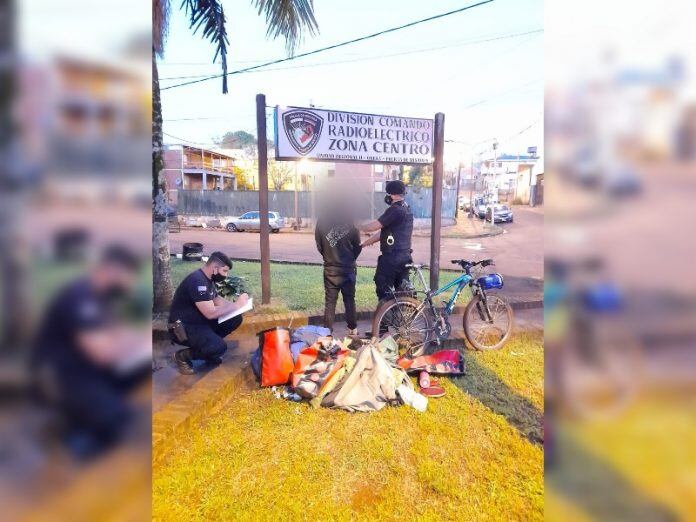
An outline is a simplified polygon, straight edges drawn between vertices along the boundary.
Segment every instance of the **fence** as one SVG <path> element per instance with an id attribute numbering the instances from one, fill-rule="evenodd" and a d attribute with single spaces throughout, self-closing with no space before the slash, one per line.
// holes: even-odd
<path id="1" fill-rule="evenodd" d="M 258 210 L 258 191 L 220 191 L 178 190 L 178 213 L 182 215 L 225 216 L 237 216 L 249 211 Z M 424 188 L 418 192 L 410 191 L 406 198 L 415 218 L 430 218 L 432 206 L 432 189 Z M 284 217 L 293 217 L 295 212 L 295 193 L 291 191 L 269 191 L 269 210 L 278 212 Z M 385 192 L 375 192 L 371 206 L 369 192 L 357 201 L 356 215 L 361 219 L 379 216 L 386 207 L 384 202 Z M 442 217 L 454 218 L 456 207 L 456 190 L 443 189 Z M 312 216 L 312 199 L 311 192 L 298 192 L 298 211 L 301 218 L 308 218 Z"/>

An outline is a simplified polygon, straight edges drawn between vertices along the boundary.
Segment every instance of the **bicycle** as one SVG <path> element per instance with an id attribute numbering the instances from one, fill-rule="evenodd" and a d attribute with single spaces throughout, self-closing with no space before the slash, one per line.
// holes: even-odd
<path id="1" fill-rule="evenodd" d="M 547 374 L 546 378 L 547 400 L 554 401 L 578 418 L 609 418 L 623 411 L 635 399 L 642 374 L 642 347 L 639 339 L 624 317 L 626 305 L 622 291 L 602 274 L 603 263 L 600 259 L 590 258 L 573 261 L 552 258 L 546 260 L 546 278 L 544 291 Z"/>
<path id="2" fill-rule="evenodd" d="M 464 273 L 451 282 L 434 291 L 429 288 L 422 273 L 423 264 L 409 264 L 405 266 L 418 274 L 423 290 L 417 292 L 413 286 L 399 291 L 392 289 L 392 296 L 379 304 L 374 316 L 372 330 L 381 337 L 387 334 L 391 335 L 399 346 L 399 356 L 416 357 L 423 354 L 434 343 L 439 346 L 451 333 L 449 317 L 453 312 L 456 301 L 463 289 L 468 286 L 473 295 L 464 312 L 463 326 L 466 339 L 476 350 L 497 350 L 503 346 L 511 334 L 513 323 L 513 314 L 510 305 L 502 298 L 494 294 L 489 295 L 486 291 L 503 287 L 503 277 L 495 272 L 477 277 L 470 272 L 477 267 L 484 268 L 493 264 L 492 258 L 479 261 L 451 260 L 463 269 Z M 454 288 L 454 292 L 441 309 L 437 308 L 432 299 Z M 418 294 L 424 294 L 422 301 L 415 298 Z"/>

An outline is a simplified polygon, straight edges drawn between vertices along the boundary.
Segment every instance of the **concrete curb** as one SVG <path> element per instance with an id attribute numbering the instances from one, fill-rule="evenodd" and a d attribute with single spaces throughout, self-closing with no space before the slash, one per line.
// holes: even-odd
<path id="1" fill-rule="evenodd" d="M 152 459 L 153 465 L 161 461 L 174 447 L 175 443 L 186 435 L 193 426 L 203 423 L 207 417 L 219 410 L 223 404 L 234 392 L 242 381 L 244 367 L 240 366 L 231 367 L 225 366 L 219 366 L 200 379 L 195 385 L 152 415 Z"/>
<path id="2" fill-rule="evenodd" d="M 296 327 L 309 324 L 314 325 L 321 325 L 323 321 L 323 315 L 312 315 L 299 312 L 289 312 L 291 313 L 275 314 L 253 315 L 247 316 L 236 334 L 256 334 L 264 330 L 278 326 L 291 326 Z M 153 341 L 169 341 L 166 318 L 160 316 L 153 320 Z M 531 301 L 514 301 L 510 303 L 513 310 L 522 310 L 543 308 L 543 300 L 533 300 Z M 371 319 L 374 312 L 372 309 L 361 309 L 357 311 L 358 321 Z M 455 306 L 453 315 L 461 315 L 465 311 L 465 306 Z M 345 313 L 337 313 L 335 321 L 345 321 Z"/>
<path id="3" fill-rule="evenodd" d="M 497 226 L 496 230 L 488 232 L 479 233 L 471 235 L 455 233 L 454 231 L 443 231 L 440 238 L 469 239 L 476 239 L 481 238 L 492 237 L 503 234 L 504 230 L 502 227 Z M 430 233 L 425 233 L 422 231 L 414 231 L 413 235 L 416 237 L 430 237 Z"/>
<path id="4" fill-rule="evenodd" d="M 441 238 L 468 239 L 476 239 L 496 236 L 501 235 L 505 230 L 501 227 L 497 226 L 497 230 L 488 232 L 469 234 L 462 234 L 446 229 L 453 228 L 453 226 L 448 227 L 443 227 Z M 182 225 L 180 230 L 201 230 L 226 232 L 226 229 L 219 227 L 209 227 L 205 228 L 199 227 L 191 227 Z M 430 228 L 414 228 L 413 236 L 418 237 L 430 237 Z M 290 233 L 306 235 L 314 235 L 314 230 L 304 230 L 300 231 L 285 232 Z"/>

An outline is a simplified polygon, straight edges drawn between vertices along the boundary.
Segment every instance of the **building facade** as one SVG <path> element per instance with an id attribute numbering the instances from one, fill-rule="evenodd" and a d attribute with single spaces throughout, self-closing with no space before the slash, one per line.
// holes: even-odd
<path id="1" fill-rule="evenodd" d="M 533 173 L 539 157 L 535 155 L 526 155 L 520 154 L 516 155 L 502 153 L 494 157 L 482 160 L 478 167 L 479 175 L 484 192 L 498 195 L 505 200 L 516 198 L 519 191 L 527 191 L 526 203 L 529 203 L 529 187 L 535 180 Z"/>
<path id="2" fill-rule="evenodd" d="M 166 145 L 164 153 L 164 164 L 163 173 L 168 193 L 175 190 L 237 190 L 237 182 L 234 171 L 235 161 L 232 156 L 215 151 L 186 145 Z"/>

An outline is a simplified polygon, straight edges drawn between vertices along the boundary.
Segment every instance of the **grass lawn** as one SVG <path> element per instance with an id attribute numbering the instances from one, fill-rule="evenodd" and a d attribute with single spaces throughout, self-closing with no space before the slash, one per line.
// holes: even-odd
<path id="1" fill-rule="evenodd" d="M 322 313 L 324 304 L 323 267 L 315 265 L 299 265 L 276 263 L 271 263 L 271 291 L 272 295 L 271 306 L 260 309 L 269 313 L 291 310 Z M 358 268 L 356 291 L 356 305 L 360 308 L 375 308 L 377 303 L 373 279 L 375 268 Z M 260 262 L 234 261 L 232 273 L 245 278 L 252 296 L 258 296 L 260 301 L 261 288 L 260 275 Z M 201 265 L 172 258 L 172 282 L 175 289 L 184 277 Z M 457 274 L 453 272 L 441 272 L 440 283 L 442 285 L 456 278 Z M 468 297 L 465 290 L 459 299 L 463 303 Z M 337 311 L 343 311 L 343 305 L 340 296 Z M 423 271 L 427 281 L 429 271 Z"/>
<path id="2" fill-rule="evenodd" d="M 693 394 L 639 399 L 626 411 L 614 419 L 579 422 L 566 419 L 558 423 L 555 431 L 557 451 L 556 465 L 546 472 L 546 519 L 573 522 L 596 520 L 621 520 L 642 521 L 665 520 L 696 520 L 696 484 L 694 472 L 696 468 L 696 401 Z"/>
<path id="3" fill-rule="evenodd" d="M 543 461 L 540 439 L 543 404 L 543 357 L 542 336 L 530 334 L 516 337 L 500 352 L 467 354 L 467 376 L 455 379 L 441 379 L 448 395 L 431 401 L 425 414 L 403 406 L 363 415 L 325 409 L 314 410 L 309 406 L 275 399 L 269 390 L 254 390 L 234 397 L 204 425 L 193 427 L 188 438 L 153 470 L 153 520 L 249 520 L 541 520 L 543 516 Z"/>
<path id="4" fill-rule="evenodd" d="M 324 282 L 323 267 L 315 265 L 294 265 L 279 263 L 271 263 L 271 306 L 256 309 L 270 313 L 297 310 L 304 312 L 324 313 Z M 374 308 L 378 305 L 373 278 L 375 274 L 375 268 L 358 268 L 358 279 L 355 291 L 355 301 L 358 308 Z M 232 273 L 245 279 L 253 297 L 257 295 L 260 303 L 261 289 L 261 264 L 254 261 L 235 261 L 232 269 Z M 183 278 L 201 265 L 172 258 L 172 283 L 175 289 Z M 458 274 L 454 272 L 440 272 L 440 286 L 457 278 Z M 466 289 L 458 299 L 462 304 L 469 298 Z M 337 310 L 343 312 L 343 302 L 339 296 Z M 424 273 L 426 280 L 429 276 L 427 269 Z M 447 293 L 441 299 L 446 299 Z"/>

